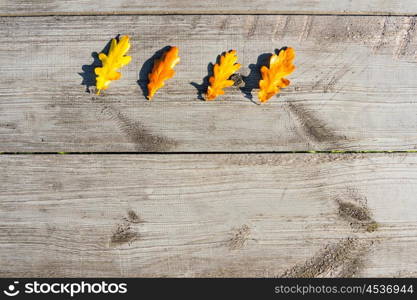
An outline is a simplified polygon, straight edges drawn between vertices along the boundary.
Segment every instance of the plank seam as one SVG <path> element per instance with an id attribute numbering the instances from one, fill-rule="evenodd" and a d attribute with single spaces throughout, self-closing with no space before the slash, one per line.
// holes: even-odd
<path id="1" fill-rule="evenodd" d="M 158 155 L 156 154 L 165 155 L 180 155 L 184 154 L 193 155 L 200 155 L 215 154 L 213 155 L 235 154 L 239 155 L 240 154 L 368 154 L 391 153 L 395 154 L 402 153 L 417 153 L 417 150 L 399 150 L 391 151 L 387 150 L 375 151 L 362 150 L 352 151 L 327 150 L 325 151 L 222 151 L 214 152 L 216 151 L 202 152 L 195 151 L 193 152 L 139 152 L 135 151 L 129 152 L 130 151 L 118 152 L 4 152 L 0 153 L 0 155 Z"/>
<path id="2" fill-rule="evenodd" d="M 175 16 L 179 15 L 200 16 L 217 16 L 230 15 L 243 16 L 247 15 L 268 16 L 339 16 L 365 16 L 372 17 L 376 16 L 387 17 L 417 17 L 417 12 L 411 13 L 373 13 L 362 13 L 358 12 L 354 13 L 319 13 L 310 12 L 312 13 L 294 12 L 270 12 L 266 13 L 250 12 L 224 12 L 218 13 L 212 12 L 208 13 L 188 12 L 176 12 L 162 13 L 148 12 L 150 13 L 142 12 L 126 12 L 122 13 L 118 12 L 88 13 L 77 13 L 73 12 L 69 13 L 60 12 L 58 13 L 42 13 L 20 14 L 0 14 L 0 17 L 8 17 L 12 18 L 23 17 L 60 17 L 89 16 L 121 16 L 119 17 L 128 16 Z"/>

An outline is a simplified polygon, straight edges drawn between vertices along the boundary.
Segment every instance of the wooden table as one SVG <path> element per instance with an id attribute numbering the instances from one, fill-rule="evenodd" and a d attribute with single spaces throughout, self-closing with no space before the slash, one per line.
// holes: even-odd
<path id="1" fill-rule="evenodd" d="M 89 276 L 178 277 L 256 277 L 295 276 L 318 277 L 394 277 L 417 276 L 417 87 L 417 2 L 394 0 L 286 1 L 260 0 L 211 1 L 77 0 L 70 1 L 0 0 L 0 270 L 0 276 L 67 277 Z M 260 67 L 271 53 L 285 45 L 296 49 L 296 71 L 288 77 L 292 84 L 264 105 L 258 105 L 256 96 Z M 132 62 L 122 70 L 123 77 L 100 96 L 93 94 L 97 56 L 111 39 L 119 35 L 130 35 Z M 199 100 L 208 73 L 219 54 L 230 49 L 237 49 L 245 86 L 231 88 L 215 102 Z M 150 102 L 145 99 L 142 89 L 155 52 L 169 45 L 179 47 L 181 59 L 176 75 Z"/>

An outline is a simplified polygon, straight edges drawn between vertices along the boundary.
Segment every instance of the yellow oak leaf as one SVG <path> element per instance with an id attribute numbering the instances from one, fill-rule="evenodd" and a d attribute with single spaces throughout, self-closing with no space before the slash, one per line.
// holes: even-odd
<path id="1" fill-rule="evenodd" d="M 290 83 L 290 81 L 283 77 L 291 74 L 295 70 L 295 66 L 293 65 L 293 61 L 295 57 L 295 52 L 293 48 L 286 48 L 285 50 L 281 50 L 277 56 L 277 54 L 273 54 L 270 59 L 270 64 L 269 68 L 266 66 L 262 66 L 260 71 L 261 71 L 262 78 L 259 82 L 260 91 L 259 91 L 258 95 L 259 101 L 263 103 L 268 101 L 271 97 L 279 92 L 281 88 L 287 87 Z"/>
<path id="2" fill-rule="evenodd" d="M 176 47 L 172 47 L 167 51 L 165 52 L 161 58 L 155 61 L 152 71 L 148 76 L 149 82 L 147 86 L 148 92 L 147 98 L 150 100 L 153 98 L 157 90 L 161 88 L 165 85 L 165 80 L 172 78 L 175 74 L 175 70 L 173 69 L 180 60 L 178 55 L 179 49 Z"/>
<path id="3" fill-rule="evenodd" d="M 98 77 L 96 78 L 96 82 L 97 94 L 100 94 L 100 90 L 106 90 L 108 87 L 111 81 L 120 79 L 122 74 L 116 70 L 118 70 L 129 63 L 131 61 L 131 57 L 125 55 L 130 48 L 129 37 L 127 36 L 122 36 L 117 43 L 117 39 L 112 39 L 110 47 L 108 54 L 102 53 L 99 54 L 99 58 L 102 63 L 102 67 L 95 68 L 95 73 Z"/>
<path id="4" fill-rule="evenodd" d="M 214 65 L 213 71 L 213 75 L 209 79 L 210 84 L 205 95 L 205 99 L 209 101 L 214 100 L 217 96 L 222 95 L 225 93 L 223 89 L 232 86 L 234 83 L 234 81 L 229 79 L 241 66 L 240 64 L 236 63 L 238 58 L 236 54 L 236 50 L 231 50 L 220 57 L 220 63 Z"/>

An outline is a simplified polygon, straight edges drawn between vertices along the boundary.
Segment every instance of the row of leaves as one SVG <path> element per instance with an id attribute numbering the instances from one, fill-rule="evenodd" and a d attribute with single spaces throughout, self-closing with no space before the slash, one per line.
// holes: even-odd
<path id="1" fill-rule="evenodd" d="M 260 102 L 266 102 L 274 95 L 279 93 L 280 89 L 288 86 L 291 82 L 284 77 L 292 73 L 295 69 L 293 62 L 295 56 L 295 52 L 293 48 L 287 48 L 271 56 L 269 62 L 269 67 L 263 65 L 260 70 L 261 74 L 258 96 Z M 110 48 L 108 54 L 100 53 L 99 58 L 102 63 L 102 67 L 95 68 L 97 95 L 101 91 L 107 89 L 111 81 L 121 79 L 121 73 L 117 71 L 131 61 L 131 57 L 126 55 L 130 47 L 129 36 L 123 36 L 118 40 L 112 39 Z M 225 93 L 224 89 L 233 85 L 235 83 L 230 78 L 236 71 L 240 69 L 241 65 L 237 63 L 238 58 L 235 49 L 225 53 L 220 57 L 220 61 L 213 66 L 213 75 L 209 79 L 209 85 L 205 94 L 205 100 L 210 101 Z M 147 77 L 149 81 L 147 85 L 148 90 L 147 99 L 151 101 L 158 89 L 162 88 L 167 80 L 171 78 L 175 75 L 174 67 L 180 60 L 178 54 L 180 50 L 176 47 L 171 47 L 161 57 L 155 61 L 152 70 Z"/>

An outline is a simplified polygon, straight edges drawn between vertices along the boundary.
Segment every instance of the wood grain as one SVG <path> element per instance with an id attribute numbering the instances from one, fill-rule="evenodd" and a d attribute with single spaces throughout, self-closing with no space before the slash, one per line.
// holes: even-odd
<path id="1" fill-rule="evenodd" d="M 1 0 L 0 5 L 0 15 L 7 16 L 25 16 L 58 14 L 62 15 L 69 14 L 95 15 L 100 14 L 359 14 L 415 15 L 417 12 L 417 3 L 412 0 L 370 0 L 366 1 L 356 0 L 341 0 L 337 1 L 327 0 L 316 1 L 312 0 L 281 0 L 278 5 L 275 0 L 245 0 L 223 1 L 217 0 L 203 1 L 181 0 L 156 0 L 152 1 L 138 0 L 121 0 L 117 1 L 107 0 L 74 0 L 70 1 L 48 0 Z"/>
<path id="2" fill-rule="evenodd" d="M 417 154 L 326 154 L 170 155 L 0 155 L 0 162 L 0 276 L 35 277 L 63 276 L 67 277 L 170 276 L 189 277 L 212 276 L 224 277 L 265 276 L 280 276 L 293 272 L 303 275 L 312 274 L 316 277 L 361 276 L 407 276 L 415 272 L 417 243 Z M 367 219 L 341 209 L 340 203 L 350 203 L 352 207 L 362 207 L 377 225 L 371 229 L 362 226 Z M 338 256 L 328 260 L 333 254 L 335 250 Z"/>
<path id="3" fill-rule="evenodd" d="M 417 77 L 416 58 L 417 42 L 416 17 L 312 16 L 196 16 L 23 17 L 0 18 L 0 71 L 2 75 L 0 86 L 0 151 L 7 152 L 103 151 L 176 152 L 211 151 L 294 151 L 317 150 L 412 150 L 417 148 L 417 90 L 415 81 Z M 100 97 L 85 91 L 95 84 L 94 67 L 98 65 L 93 59 L 94 53 L 102 51 L 108 41 L 118 34 L 129 34 L 132 39 L 132 63 L 122 70 L 123 78 L 111 84 L 110 89 Z M 292 46 L 297 50 L 296 72 L 288 77 L 293 84 L 265 105 L 255 105 L 259 68 L 273 51 L 285 46 Z M 230 88 L 224 97 L 209 103 L 199 100 L 198 95 L 204 88 L 203 81 L 219 53 L 233 48 L 237 50 L 246 84 L 243 88 Z M 146 100 L 142 92 L 155 52 L 169 45 L 180 47 L 181 62 L 176 68 L 177 74 L 156 96 L 151 103 Z"/>

